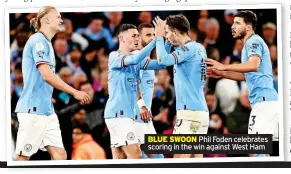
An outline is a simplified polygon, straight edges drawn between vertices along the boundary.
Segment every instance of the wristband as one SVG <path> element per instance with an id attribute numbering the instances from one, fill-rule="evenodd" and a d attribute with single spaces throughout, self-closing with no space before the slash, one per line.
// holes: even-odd
<path id="1" fill-rule="evenodd" d="M 144 105 L 145 107 L 145 104 L 143 100 L 144 99 L 141 99 L 137 101 L 138 107 L 141 109 Z"/>

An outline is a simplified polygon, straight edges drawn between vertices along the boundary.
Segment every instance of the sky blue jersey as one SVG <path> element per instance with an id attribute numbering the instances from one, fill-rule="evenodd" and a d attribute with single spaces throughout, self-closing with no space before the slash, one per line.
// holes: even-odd
<path id="1" fill-rule="evenodd" d="M 158 36 L 156 45 L 157 49 L 158 62 L 160 65 L 164 65 L 169 66 L 174 65 L 173 71 L 174 77 L 174 82 L 176 97 L 176 110 L 185 110 L 204 111 L 208 112 L 208 108 L 206 102 L 204 93 L 204 89 L 206 80 L 206 68 L 205 59 L 207 58 L 207 54 L 205 48 L 200 44 L 194 41 L 191 41 L 181 46 L 175 47 L 175 49 L 172 53 L 167 52 L 168 44 L 165 45 L 164 38 Z"/>
<path id="2" fill-rule="evenodd" d="M 140 64 L 143 60 L 146 61 L 147 56 L 152 50 L 155 46 L 156 40 L 154 40 L 140 51 L 132 53 L 128 55 L 124 55 L 121 51 L 114 51 L 110 53 L 109 58 L 109 73 L 108 78 L 109 98 L 106 104 L 104 118 L 108 119 L 109 118 L 135 118 L 136 112 L 135 106 L 137 102 L 138 89 L 139 77 L 139 68 Z"/>
<path id="3" fill-rule="evenodd" d="M 266 44 L 262 38 L 258 35 L 254 34 L 247 40 L 243 47 L 242 52 L 242 56 L 241 61 L 244 62 L 248 61 L 250 57 L 254 56 L 258 56 L 261 60 L 261 62 L 259 68 L 257 72 L 251 72 L 245 73 L 245 77 L 248 88 L 249 94 L 249 98 L 252 108 L 256 103 L 264 101 L 277 101 L 278 99 L 278 95 L 274 87 L 273 80 L 273 75 L 272 64 L 270 58 L 270 54 L 268 46 Z"/>
<path id="4" fill-rule="evenodd" d="M 43 33 L 39 32 L 32 35 L 27 42 L 23 50 L 22 69 L 24 84 L 23 91 L 18 101 L 15 112 L 20 113 L 29 113 L 41 115 L 46 115 L 48 116 L 54 113 L 54 110 L 52 102 L 53 87 L 44 81 L 37 67 L 41 64 L 48 64 L 52 72 L 55 73 L 55 65 L 56 67 L 54 52 L 51 42 L 47 38 Z"/>

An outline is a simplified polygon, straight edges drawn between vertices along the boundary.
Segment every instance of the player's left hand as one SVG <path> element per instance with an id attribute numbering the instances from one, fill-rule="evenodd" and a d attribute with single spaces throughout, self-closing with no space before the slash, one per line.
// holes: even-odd
<path id="1" fill-rule="evenodd" d="M 166 35 L 165 32 L 165 21 L 164 21 L 161 19 L 160 18 L 158 15 L 157 18 L 156 16 L 154 21 L 153 19 L 153 23 L 155 27 L 155 33 L 156 37 L 164 37 Z"/>
<path id="2" fill-rule="evenodd" d="M 225 65 L 224 65 L 221 63 L 220 63 L 217 61 L 210 58 L 207 58 L 205 61 L 205 62 L 207 65 L 211 65 L 212 67 L 210 68 L 215 69 L 222 71 L 226 70 L 225 69 Z"/>
<path id="3" fill-rule="evenodd" d="M 140 113 L 141 119 L 146 122 L 150 121 L 151 115 L 149 110 L 144 106 L 142 108 L 141 106 Z"/>

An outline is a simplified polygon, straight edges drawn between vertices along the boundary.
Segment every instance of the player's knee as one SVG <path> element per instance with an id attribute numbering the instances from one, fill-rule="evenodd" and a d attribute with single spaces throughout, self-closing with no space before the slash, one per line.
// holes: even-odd
<path id="1" fill-rule="evenodd" d="M 113 159 L 126 159 L 126 157 L 124 153 L 120 152 L 113 152 L 112 150 L 113 155 Z"/>
<path id="2" fill-rule="evenodd" d="M 67 158 L 67 154 L 65 150 L 61 150 L 57 152 L 52 154 L 51 156 L 52 160 L 66 160 Z"/>
<path id="3" fill-rule="evenodd" d="M 127 152 L 126 153 L 127 158 L 130 159 L 141 159 L 142 157 L 142 153 L 139 147 L 140 146 L 137 146 L 131 145 L 131 148 L 128 148 Z"/>
<path id="4" fill-rule="evenodd" d="M 129 154 L 127 158 L 130 159 L 141 159 L 142 157 L 142 156 L 141 152 L 137 152 Z"/>
<path id="5" fill-rule="evenodd" d="M 22 156 L 15 154 L 13 158 L 11 159 L 14 161 L 27 161 L 31 158 L 30 157 L 24 156 Z"/>

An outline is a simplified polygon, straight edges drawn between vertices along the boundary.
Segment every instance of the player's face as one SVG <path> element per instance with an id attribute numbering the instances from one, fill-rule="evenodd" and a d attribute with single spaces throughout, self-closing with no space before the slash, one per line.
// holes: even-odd
<path id="1" fill-rule="evenodd" d="M 234 20 L 234 22 L 231 28 L 232 34 L 234 39 L 240 39 L 244 38 L 247 32 L 247 26 L 243 19 L 244 18 L 239 17 L 235 17 Z"/>
<path id="2" fill-rule="evenodd" d="M 177 31 L 171 29 L 167 24 L 165 27 L 165 30 L 166 36 L 165 36 L 168 41 L 174 46 L 177 46 L 177 40 L 176 37 L 177 39 L 176 34 L 175 32 Z"/>
<path id="3" fill-rule="evenodd" d="M 140 34 L 141 38 L 141 43 L 143 47 L 144 47 L 151 42 L 154 38 L 155 37 L 154 28 L 143 28 Z"/>
<path id="4" fill-rule="evenodd" d="M 63 21 L 60 14 L 57 10 L 52 10 L 48 15 L 48 19 L 50 26 L 52 30 L 58 32 L 62 30 L 62 25 Z"/>
<path id="5" fill-rule="evenodd" d="M 139 42 L 140 40 L 140 36 L 137 30 L 138 29 L 129 29 L 128 31 L 124 33 L 124 41 L 125 45 L 127 45 L 130 51 L 133 51 L 138 49 Z"/>

